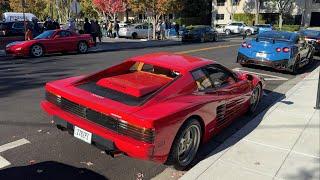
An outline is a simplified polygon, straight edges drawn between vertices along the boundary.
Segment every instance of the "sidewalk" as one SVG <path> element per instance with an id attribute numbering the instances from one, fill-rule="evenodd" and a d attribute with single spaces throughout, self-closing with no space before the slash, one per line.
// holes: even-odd
<path id="1" fill-rule="evenodd" d="M 128 49 L 138 49 L 150 47 L 160 47 L 178 45 L 182 44 L 181 40 L 177 38 L 172 38 L 165 40 L 155 40 L 139 39 L 135 39 L 117 38 L 119 39 L 111 38 L 103 38 L 102 43 L 97 43 L 97 46 L 90 49 L 89 52 L 93 52 L 112 51 Z"/>
<path id="2" fill-rule="evenodd" d="M 200 162 L 183 176 L 180 180 L 207 179 L 221 179 L 225 180 L 234 179 L 253 179 L 251 180 L 262 179 L 313 179 L 318 180 L 320 175 L 320 154 L 319 150 L 320 124 L 320 110 L 314 110 L 316 98 L 320 66 L 303 80 L 297 84 L 285 94 L 285 97 L 277 102 L 269 109 L 260 114 L 222 144 L 217 148 L 205 159 Z"/>

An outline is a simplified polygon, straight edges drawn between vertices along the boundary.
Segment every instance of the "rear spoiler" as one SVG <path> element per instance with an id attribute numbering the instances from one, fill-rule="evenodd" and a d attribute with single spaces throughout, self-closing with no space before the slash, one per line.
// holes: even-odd
<path id="1" fill-rule="evenodd" d="M 274 45 L 275 43 L 275 39 L 273 37 L 272 42 Z M 259 42 L 259 38 L 257 36 L 256 38 L 256 42 Z"/>

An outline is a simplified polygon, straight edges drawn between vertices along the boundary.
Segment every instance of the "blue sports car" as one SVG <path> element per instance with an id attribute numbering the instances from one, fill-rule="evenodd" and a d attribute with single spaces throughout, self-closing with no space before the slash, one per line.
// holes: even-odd
<path id="1" fill-rule="evenodd" d="M 272 31 L 273 29 L 272 25 L 270 24 L 259 24 L 255 26 L 258 30 L 258 32 L 259 34 L 267 31 Z"/>
<path id="2" fill-rule="evenodd" d="M 299 69 L 308 64 L 313 60 L 314 47 L 306 42 L 304 38 L 299 34 L 291 32 L 273 31 L 268 31 L 260 34 L 254 39 L 249 39 L 242 43 L 238 51 L 237 62 L 244 66 L 249 64 L 272 67 L 273 69 L 284 70 L 291 72 L 295 74 L 298 73 Z"/>

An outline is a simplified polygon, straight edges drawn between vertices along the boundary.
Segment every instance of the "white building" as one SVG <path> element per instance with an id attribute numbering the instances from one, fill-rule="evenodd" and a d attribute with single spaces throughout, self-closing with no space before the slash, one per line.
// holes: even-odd
<path id="1" fill-rule="evenodd" d="M 255 14 L 256 10 L 255 9 L 255 0 L 212 0 L 212 25 L 224 25 L 232 21 L 232 16 L 235 14 L 247 13 L 251 14 Z M 293 16 L 295 23 L 307 26 L 320 26 L 320 0 L 295 0 L 291 5 L 289 11 L 288 9 L 289 14 Z M 270 19 L 277 17 L 278 9 L 277 5 L 269 1 L 264 1 L 260 6 L 260 15 L 266 17 L 270 17 Z"/>

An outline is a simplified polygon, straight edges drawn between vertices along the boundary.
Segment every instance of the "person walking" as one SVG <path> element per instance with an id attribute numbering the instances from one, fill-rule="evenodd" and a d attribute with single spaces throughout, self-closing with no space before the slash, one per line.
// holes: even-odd
<path id="1" fill-rule="evenodd" d="M 112 33 L 113 27 L 112 22 L 109 22 L 108 27 L 108 31 L 107 29 L 108 35 L 108 37 L 112 38 L 113 36 L 113 31 Z"/>
<path id="2" fill-rule="evenodd" d="M 180 27 L 180 26 L 178 22 L 176 22 L 175 26 L 175 30 L 177 37 L 178 39 L 180 35 L 180 33 L 179 35 Z"/>
<path id="3" fill-rule="evenodd" d="M 161 21 L 159 21 L 158 23 L 157 21 L 156 28 L 156 39 L 159 40 L 160 40 L 161 31 L 160 33 L 161 29 Z"/>
<path id="4" fill-rule="evenodd" d="M 165 34 L 165 30 L 166 26 L 164 20 L 161 24 L 160 29 L 161 36 L 161 40 L 162 40 L 166 39 Z"/>
<path id="5" fill-rule="evenodd" d="M 68 30 L 72 32 L 76 32 L 76 26 L 74 20 L 75 19 L 70 18 L 68 21 Z"/>
<path id="6" fill-rule="evenodd" d="M 60 24 L 57 18 L 54 22 L 53 20 L 53 25 L 55 29 L 60 29 Z"/>
<path id="7" fill-rule="evenodd" d="M 91 34 L 91 25 L 88 19 L 89 18 L 85 18 L 85 21 L 83 29 L 84 29 L 84 33 L 87 34 Z"/>
<path id="8" fill-rule="evenodd" d="M 25 41 L 29 41 L 33 39 L 32 29 L 30 25 L 27 25 L 27 30 L 25 34 Z"/>
<path id="9" fill-rule="evenodd" d="M 116 38 L 119 38 L 119 31 L 120 27 L 117 21 L 118 20 L 115 20 L 114 27 L 115 34 Z"/>
<path id="10" fill-rule="evenodd" d="M 91 34 L 92 37 L 93 39 L 95 47 L 96 45 L 97 39 L 96 41 L 97 35 L 97 31 L 98 31 L 96 23 L 95 24 L 94 20 L 91 20 L 91 28 L 90 26 Z"/>
<path id="11" fill-rule="evenodd" d="M 96 22 L 95 21 L 97 28 L 97 36 L 99 40 L 100 44 L 102 41 L 102 34 L 101 25 L 100 27 L 99 23 L 97 19 Z"/>

